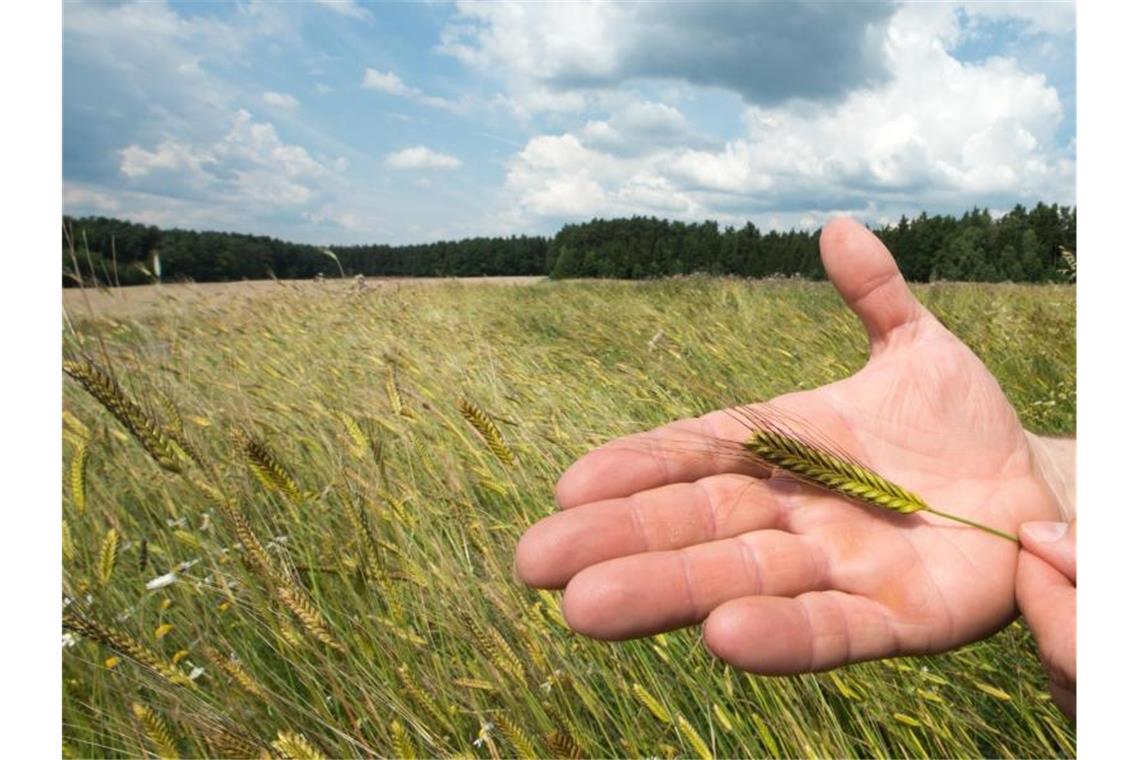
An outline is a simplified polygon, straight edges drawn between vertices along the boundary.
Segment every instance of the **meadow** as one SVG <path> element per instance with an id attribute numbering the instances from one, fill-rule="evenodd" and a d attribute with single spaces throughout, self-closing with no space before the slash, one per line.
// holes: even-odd
<path id="1" fill-rule="evenodd" d="M 70 292 L 63 344 L 67 370 L 63 403 L 63 739 L 65 756 L 710 757 L 1073 757 L 1075 730 L 1051 702 L 1029 632 L 1019 621 L 990 639 L 944 655 L 865 663 L 822 674 L 774 678 L 741 674 L 710 658 L 693 629 L 618 644 L 592 641 L 566 629 L 557 593 L 529 590 L 513 576 L 513 546 L 526 527 L 553 509 L 553 485 L 575 458 L 607 440 L 683 417 L 835 381 L 860 368 L 868 348 L 861 326 L 826 283 L 693 278 L 641 282 L 402 283 L 355 285 L 345 281 L 228 286 L 225 295 L 186 302 L 157 296 L 147 309 L 87 311 L 82 294 Z M 1075 300 L 1072 286 L 945 284 L 915 286 L 917 296 L 979 355 L 998 379 L 1028 430 L 1069 435 L 1075 430 Z"/>

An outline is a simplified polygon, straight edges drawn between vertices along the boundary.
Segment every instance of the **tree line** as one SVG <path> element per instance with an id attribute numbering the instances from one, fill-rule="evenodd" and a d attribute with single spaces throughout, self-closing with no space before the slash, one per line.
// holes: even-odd
<path id="1" fill-rule="evenodd" d="M 536 236 L 484 237 L 416 245 L 366 245 L 322 247 L 245 234 L 168 229 L 102 217 L 63 217 L 63 284 L 127 285 L 163 281 L 222 281 L 273 278 L 287 279 L 362 275 L 416 277 L 543 275 L 553 278 L 595 277 L 637 279 L 701 273 L 750 277 L 795 276 L 818 280 L 825 276 L 818 255 L 819 231 L 760 232 L 752 223 L 723 229 L 715 222 L 687 223 L 641 216 L 567 224 L 551 238 Z M 1038 282 L 1071 280 L 1075 272 L 1061 251 L 1076 252 L 1076 208 L 1039 203 L 1031 210 L 1019 205 L 996 220 L 988 210 L 975 208 L 959 216 L 921 214 L 875 230 L 893 253 L 905 277 L 911 281 L 949 280 Z"/>

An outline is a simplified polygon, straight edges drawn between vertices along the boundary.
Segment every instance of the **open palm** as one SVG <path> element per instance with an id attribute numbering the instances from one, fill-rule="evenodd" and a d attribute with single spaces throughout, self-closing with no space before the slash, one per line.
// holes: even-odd
<path id="1" fill-rule="evenodd" d="M 558 483 L 557 500 L 563 510 L 535 524 L 520 540 L 515 563 L 522 580 L 535 587 L 565 588 L 564 611 L 567 622 L 578 632 L 607 640 L 637 637 L 702 622 L 707 646 L 726 662 L 754 672 L 773 674 L 808 672 L 874 658 L 942 651 L 979 639 L 1005 626 L 1015 615 L 1014 584 L 1018 547 L 1002 538 L 926 513 L 902 515 L 847 501 L 784 476 L 749 471 L 742 460 L 677 443 L 714 438 L 743 441 L 749 432 L 730 411 L 721 411 L 606 444 L 575 462 Z M 860 461 L 921 496 L 932 506 L 1012 533 L 1025 520 L 1058 520 L 1058 506 L 1036 473 L 1026 435 L 997 383 L 978 358 L 911 296 L 889 252 L 869 231 L 849 219 L 829 223 L 821 238 L 821 252 L 830 280 L 868 329 L 872 357 L 856 375 L 824 387 L 773 399 L 769 405 L 805 420 Z"/>

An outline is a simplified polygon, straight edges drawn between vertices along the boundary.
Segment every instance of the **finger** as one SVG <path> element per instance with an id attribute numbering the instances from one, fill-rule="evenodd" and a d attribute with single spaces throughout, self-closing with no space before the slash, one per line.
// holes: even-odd
<path id="1" fill-rule="evenodd" d="M 732 600 L 713 610 L 704 626 L 704 641 L 711 652 L 733 666 L 755 673 L 767 675 L 785 675 L 826 670 L 850 663 L 891 656 L 899 653 L 899 644 L 887 613 L 881 605 L 867 598 L 834 590 L 807 592 L 793 598 L 754 596 Z"/>
<path id="2" fill-rule="evenodd" d="M 728 474 L 704 478 L 694 483 L 672 484 L 625 497 L 595 502 L 548 516 L 530 528 L 520 540 L 516 553 L 516 570 L 523 581 L 532 587 L 561 588 L 583 568 L 608 560 L 639 553 L 677 549 L 761 529 L 782 527 L 781 516 L 786 499 L 780 492 L 771 490 L 765 482 L 748 476 Z"/>
<path id="3" fill-rule="evenodd" d="M 726 444 L 745 440 L 749 431 L 739 420 L 724 412 L 714 412 L 701 417 L 677 421 L 647 432 L 617 439 L 586 454 L 572 465 L 560 478 L 555 493 L 557 503 L 564 508 L 625 496 L 675 482 L 690 482 L 719 473 L 738 473 L 762 476 L 767 473 L 739 451 Z"/>
<path id="4" fill-rule="evenodd" d="M 612 560 L 586 568 L 571 579 L 563 598 L 563 613 L 568 624 L 576 631 L 596 638 L 615 640 L 647 635 L 695 624 L 718 606 L 733 598 L 758 594 L 793 595 L 827 584 L 827 561 L 821 551 L 806 538 L 781 531 L 763 530 L 724 540 L 699 545 L 676 551 L 647 553 Z"/>
<path id="5" fill-rule="evenodd" d="M 891 254 L 879 239 L 862 225 L 849 218 L 839 218 L 828 223 L 822 231 L 820 242 L 821 257 L 829 278 L 848 306 L 862 321 L 869 335 L 873 352 L 884 344 L 893 331 L 905 325 L 917 323 L 926 312 L 910 292 Z"/>
<path id="6" fill-rule="evenodd" d="M 1072 583 L 1076 584 L 1076 521 L 1070 524 L 1062 522 L 1028 522 L 1020 526 L 1019 533 L 1022 548 L 1039 557 L 1060 572 Z"/>
<path id="7" fill-rule="evenodd" d="M 1076 626 L 1076 588 L 1068 578 L 1046 561 L 1028 551 L 1020 551 L 1016 580 L 1016 595 L 1017 603 L 1037 643 L 1039 654 L 1052 683 L 1058 688 L 1054 692 L 1059 704 L 1071 717 L 1075 715 Z"/>

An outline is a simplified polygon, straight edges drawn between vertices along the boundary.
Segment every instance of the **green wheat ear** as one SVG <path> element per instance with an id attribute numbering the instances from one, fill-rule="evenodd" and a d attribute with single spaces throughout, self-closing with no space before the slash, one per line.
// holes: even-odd
<path id="1" fill-rule="evenodd" d="M 759 426 L 743 445 L 752 454 L 769 466 L 783 470 L 803 481 L 852 500 L 906 514 L 923 511 L 978 528 L 992 534 L 1017 543 L 1018 539 L 1009 533 L 978 523 L 963 517 L 942 512 L 931 507 L 920 497 L 850 458 L 833 453 L 786 432 Z"/>

